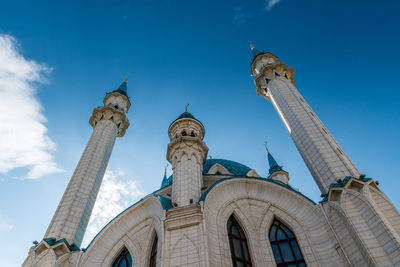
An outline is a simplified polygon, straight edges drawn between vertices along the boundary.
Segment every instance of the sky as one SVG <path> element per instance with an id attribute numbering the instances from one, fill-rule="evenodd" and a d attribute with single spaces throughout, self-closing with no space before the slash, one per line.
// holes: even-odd
<path id="1" fill-rule="evenodd" d="M 261 176 L 267 176 L 268 165 L 263 143 L 268 140 L 271 153 L 290 175 L 290 184 L 315 201 L 321 200 L 319 191 L 271 103 L 257 95 L 250 69 L 251 53 L 248 44 L 251 39 L 256 47 L 274 53 L 283 62 L 294 69 L 297 88 L 362 173 L 380 182 L 380 189 L 387 194 L 396 207 L 400 209 L 400 178 L 396 168 L 400 165 L 400 118 L 398 77 L 400 56 L 399 12 L 400 4 L 396 1 L 353 1 L 269 0 L 199 1 L 165 0 L 132 1 L 124 0 L 96 1 L 2 1 L 0 11 L 0 239 L 4 245 L 0 253 L 0 266 L 21 266 L 34 239 L 41 241 L 92 131 L 88 121 L 94 108 L 102 105 L 105 93 L 116 89 L 129 72 L 128 90 L 133 105 L 127 115 L 131 124 L 124 137 L 117 139 L 84 240 L 83 248 L 105 224 L 122 210 L 160 187 L 165 167 L 169 124 L 184 111 L 185 104 L 190 102 L 189 111 L 204 124 L 206 132 L 205 141 L 212 157 L 234 160 L 255 169 Z"/>

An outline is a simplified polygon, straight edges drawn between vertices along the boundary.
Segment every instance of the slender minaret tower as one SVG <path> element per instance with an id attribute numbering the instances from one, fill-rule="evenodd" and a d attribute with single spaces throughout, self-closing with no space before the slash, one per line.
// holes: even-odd
<path id="1" fill-rule="evenodd" d="M 130 102 L 127 93 L 127 78 L 118 89 L 106 94 L 103 102 L 104 106 L 95 108 L 89 122 L 94 129 L 88 143 L 67 187 L 44 237 L 44 239 L 50 239 L 54 242 L 64 239 L 72 246 L 80 246 L 96 199 L 112 150 L 117 137 L 122 137 L 129 126 L 129 122 L 126 118 L 126 114 L 130 107 Z"/>
<path id="2" fill-rule="evenodd" d="M 257 89 L 257 94 L 272 102 L 274 106 L 296 146 L 316 182 L 322 194 L 327 194 L 330 184 L 334 183 L 339 179 L 343 179 L 348 176 L 359 177 L 360 173 L 327 129 L 301 95 L 295 86 L 293 69 L 278 61 L 278 58 L 270 53 L 256 50 L 254 46 L 250 45 L 253 51 L 254 57 L 251 67 Z"/>
<path id="3" fill-rule="evenodd" d="M 203 165 L 207 157 L 208 148 L 203 141 L 205 131 L 201 122 L 194 118 L 194 117 L 191 113 L 187 112 L 187 105 L 185 111 L 174 121 L 170 125 L 168 132 L 170 140 L 167 151 L 167 160 L 171 163 L 173 172 L 172 199 L 174 206 L 181 207 L 197 203 L 201 195 Z"/>

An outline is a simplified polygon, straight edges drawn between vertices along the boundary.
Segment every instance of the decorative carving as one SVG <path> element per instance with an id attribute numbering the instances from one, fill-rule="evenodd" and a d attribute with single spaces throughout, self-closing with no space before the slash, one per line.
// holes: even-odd
<path id="1" fill-rule="evenodd" d="M 118 129 L 118 132 L 117 136 L 120 137 L 124 136 L 125 133 L 130 124 L 126 117 L 125 113 L 124 112 L 111 107 L 99 107 L 94 109 L 91 117 L 89 120 L 89 124 L 94 128 L 99 120 L 110 120 L 114 122 Z"/>

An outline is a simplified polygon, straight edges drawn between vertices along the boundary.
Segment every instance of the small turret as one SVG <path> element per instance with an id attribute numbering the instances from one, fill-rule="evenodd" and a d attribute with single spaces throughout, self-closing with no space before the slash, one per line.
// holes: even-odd
<path id="1" fill-rule="evenodd" d="M 270 152 L 267 146 L 267 142 L 265 142 L 265 146 L 267 154 L 269 166 L 269 178 L 275 180 L 279 181 L 285 184 L 288 184 L 290 179 L 288 173 L 281 168 L 283 167 L 278 165 L 278 164 Z"/>

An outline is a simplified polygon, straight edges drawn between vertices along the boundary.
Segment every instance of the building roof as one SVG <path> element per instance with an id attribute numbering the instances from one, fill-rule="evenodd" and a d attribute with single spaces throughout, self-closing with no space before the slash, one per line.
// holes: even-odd
<path id="1" fill-rule="evenodd" d="M 173 121 L 170 125 L 168 129 L 170 128 L 172 124 L 179 120 L 184 119 L 192 119 L 200 123 L 203 127 L 204 128 L 203 124 L 190 113 L 186 111 L 184 112 Z"/>
<path id="2" fill-rule="evenodd" d="M 204 165 L 203 166 L 203 175 L 208 173 L 208 172 L 212 166 L 218 163 L 219 164 L 226 168 L 233 176 L 246 176 L 246 174 L 252 169 L 240 163 L 234 161 L 223 159 L 207 159 Z M 161 188 L 167 187 L 168 186 L 172 184 L 173 179 L 173 175 L 171 175 L 167 178 L 165 174 L 161 184 Z"/>

